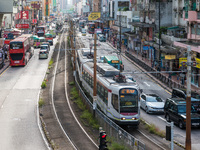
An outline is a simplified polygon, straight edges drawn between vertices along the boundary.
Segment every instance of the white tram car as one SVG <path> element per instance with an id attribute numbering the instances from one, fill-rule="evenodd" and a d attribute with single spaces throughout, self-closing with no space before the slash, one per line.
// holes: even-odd
<path id="1" fill-rule="evenodd" d="M 126 76 L 121 76 L 119 70 L 110 65 L 106 63 L 97 63 L 97 103 L 99 107 L 106 115 L 117 123 L 123 125 L 131 125 L 138 126 L 140 119 L 140 91 L 138 85 L 133 81 L 124 77 Z M 77 50 L 77 61 L 76 66 L 81 83 L 85 90 L 93 97 L 93 67 L 94 65 L 92 56 L 93 52 L 83 49 L 79 49 L 81 50 Z M 90 57 L 87 57 L 89 53 Z"/>

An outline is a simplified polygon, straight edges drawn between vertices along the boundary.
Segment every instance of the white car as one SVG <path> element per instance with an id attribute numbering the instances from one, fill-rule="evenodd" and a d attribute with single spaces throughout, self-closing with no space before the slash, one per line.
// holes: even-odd
<path id="1" fill-rule="evenodd" d="M 140 107 L 146 111 L 146 113 L 164 113 L 164 102 L 160 97 L 155 94 L 146 94 L 142 93 L 140 97 L 141 97 L 140 103 Z"/>

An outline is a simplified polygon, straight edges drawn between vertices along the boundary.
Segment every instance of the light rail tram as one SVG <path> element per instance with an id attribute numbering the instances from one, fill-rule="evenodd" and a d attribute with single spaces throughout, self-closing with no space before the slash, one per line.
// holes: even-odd
<path id="1" fill-rule="evenodd" d="M 101 63 L 97 63 L 97 104 L 100 109 L 111 119 L 118 124 L 125 125 L 138 126 L 140 121 L 140 89 L 138 85 L 133 81 L 120 74 L 120 71 L 107 63 Z M 93 71 L 94 67 L 93 58 L 94 51 L 92 50 L 82 48 L 76 51 L 77 59 L 76 63 L 76 67 L 78 74 L 79 79 L 82 85 L 87 92 L 93 97 Z"/>

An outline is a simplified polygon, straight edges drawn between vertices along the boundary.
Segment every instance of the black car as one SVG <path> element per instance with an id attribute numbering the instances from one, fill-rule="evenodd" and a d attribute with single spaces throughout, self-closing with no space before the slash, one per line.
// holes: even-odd
<path id="1" fill-rule="evenodd" d="M 192 91 L 191 92 L 191 102 L 192 104 L 198 112 L 199 114 L 200 112 L 200 94 L 196 93 L 198 92 Z M 181 88 L 183 89 L 181 89 L 173 88 L 172 93 L 172 98 L 182 98 L 186 100 L 187 95 L 186 93 L 186 89 Z"/>
<path id="2" fill-rule="evenodd" d="M 165 117 L 168 122 L 172 121 L 176 124 L 182 129 L 186 127 L 186 103 L 185 99 L 179 98 L 168 98 L 165 102 L 164 109 Z M 199 126 L 200 128 L 200 114 L 198 114 L 196 109 L 195 109 L 193 105 L 191 105 L 191 126 Z"/>

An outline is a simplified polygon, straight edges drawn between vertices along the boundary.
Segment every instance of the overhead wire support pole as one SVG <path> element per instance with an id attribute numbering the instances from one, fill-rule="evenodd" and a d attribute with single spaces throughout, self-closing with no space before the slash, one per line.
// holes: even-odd
<path id="1" fill-rule="evenodd" d="M 189 45 L 187 48 L 187 90 L 186 105 L 186 139 L 185 144 L 186 150 L 191 150 L 191 63 L 192 65 L 191 58 L 191 48 Z"/>
<path id="2" fill-rule="evenodd" d="M 93 115 L 95 118 L 95 113 L 96 107 L 97 103 L 96 105 L 97 97 L 97 85 L 96 74 L 97 74 L 96 71 L 96 67 L 97 69 L 96 64 L 96 59 L 97 51 L 96 53 L 97 49 L 96 47 L 97 45 L 96 46 L 97 41 L 96 43 L 97 38 L 97 34 L 95 32 L 94 37 L 94 69 L 93 73 L 94 71 L 93 80 L 94 80 L 93 85 Z"/>

